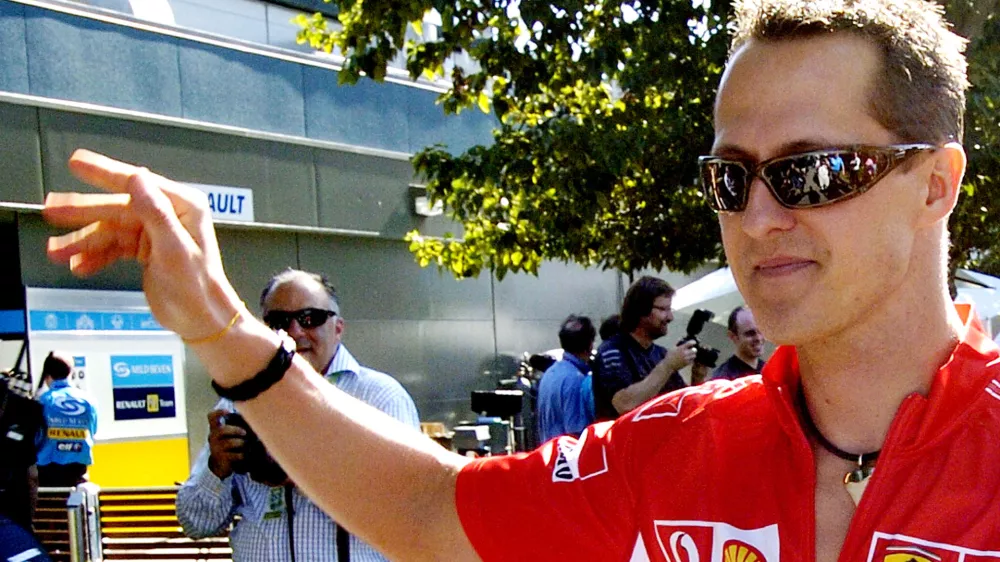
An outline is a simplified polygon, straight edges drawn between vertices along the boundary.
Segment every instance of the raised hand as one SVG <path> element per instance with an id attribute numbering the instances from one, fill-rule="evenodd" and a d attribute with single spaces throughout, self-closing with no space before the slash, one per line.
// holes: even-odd
<path id="1" fill-rule="evenodd" d="M 120 259 L 137 259 L 143 268 L 143 287 L 152 312 L 160 324 L 187 339 L 197 339 L 219 332 L 243 306 L 225 276 L 206 198 L 202 193 L 141 168 L 85 150 L 76 150 L 69 162 L 70 171 L 82 181 L 109 192 L 105 194 L 49 193 L 42 215 L 53 225 L 78 229 L 68 234 L 49 239 L 48 256 L 54 261 L 68 264 L 74 275 L 89 276 Z"/>

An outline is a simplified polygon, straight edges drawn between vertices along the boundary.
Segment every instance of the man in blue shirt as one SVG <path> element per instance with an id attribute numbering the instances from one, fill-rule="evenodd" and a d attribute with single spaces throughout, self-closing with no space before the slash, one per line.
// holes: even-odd
<path id="1" fill-rule="evenodd" d="M 594 419 L 593 389 L 589 361 L 596 335 L 596 331 L 590 319 L 584 316 L 570 315 L 562 324 L 559 334 L 560 343 L 564 351 L 563 359 L 552 365 L 543 375 L 539 386 L 538 409 L 540 440 L 544 442 L 561 435 L 578 436 Z"/>
<path id="2" fill-rule="evenodd" d="M 87 467 L 93 463 L 92 449 L 97 428 L 97 412 L 90 399 L 84 391 L 74 386 L 67 380 L 72 370 L 72 357 L 51 351 L 44 361 L 42 376 L 49 389 L 39 398 L 47 424 L 46 438 L 43 442 L 38 454 L 39 485 L 46 487 L 72 487 L 86 481 Z"/>

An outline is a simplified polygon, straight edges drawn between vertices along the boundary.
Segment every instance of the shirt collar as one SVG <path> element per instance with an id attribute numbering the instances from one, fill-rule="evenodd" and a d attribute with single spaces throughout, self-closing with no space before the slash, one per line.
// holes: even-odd
<path id="1" fill-rule="evenodd" d="M 57 380 L 53 380 L 49 387 L 50 389 L 63 388 L 69 387 L 70 383 L 68 379 L 61 379 Z"/>
<path id="2" fill-rule="evenodd" d="M 934 376 L 927 397 L 913 393 L 912 408 L 908 408 L 906 442 L 903 446 L 918 446 L 935 441 L 953 428 L 961 425 L 977 400 L 995 400 L 986 390 L 990 387 L 1000 392 L 1000 349 L 986 334 L 977 316 L 969 304 L 955 304 L 962 322 L 958 343 L 949 358 Z M 784 422 L 798 426 L 794 416 L 794 402 L 800 382 L 799 361 L 794 346 L 780 346 L 764 366 L 762 376 L 770 396 L 792 406 L 782 417 Z"/>
<path id="3" fill-rule="evenodd" d="M 590 371 L 589 365 L 583 360 L 569 352 L 564 352 L 563 359 L 571 363 L 576 367 L 582 372 L 586 373 Z"/>
<path id="4" fill-rule="evenodd" d="M 349 372 L 357 374 L 361 371 L 361 366 L 358 362 L 343 344 L 338 344 L 338 347 L 333 358 L 327 368 L 323 376 L 329 376 L 336 373 Z"/>

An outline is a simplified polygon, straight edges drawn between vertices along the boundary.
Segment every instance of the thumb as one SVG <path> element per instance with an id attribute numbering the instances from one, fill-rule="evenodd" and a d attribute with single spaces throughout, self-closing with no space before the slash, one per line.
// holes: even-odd
<path id="1" fill-rule="evenodd" d="M 126 185 L 126 191 L 130 197 L 130 206 L 143 226 L 143 233 L 147 239 L 146 243 L 140 245 L 138 258 L 140 262 L 145 263 L 152 248 L 156 248 L 160 253 L 172 253 L 178 251 L 184 251 L 195 245 L 194 240 L 181 223 L 172 202 L 156 184 L 159 178 L 143 167 L 130 176 Z"/>

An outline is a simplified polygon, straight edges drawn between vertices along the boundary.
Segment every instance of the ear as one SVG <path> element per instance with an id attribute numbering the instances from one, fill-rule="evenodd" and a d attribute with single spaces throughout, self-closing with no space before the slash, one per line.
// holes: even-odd
<path id="1" fill-rule="evenodd" d="M 345 324 L 342 318 L 338 314 L 335 319 L 335 333 L 338 338 L 342 336 L 344 330 Z"/>
<path id="2" fill-rule="evenodd" d="M 928 179 L 924 215 L 927 223 L 936 223 L 947 218 L 956 205 L 966 166 L 966 156 L 963 148 L 959 143 L 951 142 L 940 148 L 933 154 L 934 166 Z"/>
<path id="3" fill-rule="evenodd" d="M 727 330 L 727 333 L 728 337 L 734 345 L 738 345 L 739 343 L 739 335 Z"/>

